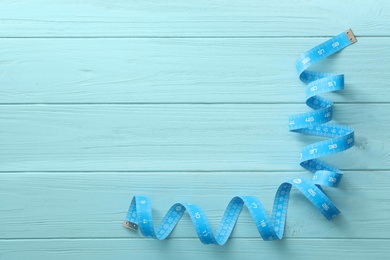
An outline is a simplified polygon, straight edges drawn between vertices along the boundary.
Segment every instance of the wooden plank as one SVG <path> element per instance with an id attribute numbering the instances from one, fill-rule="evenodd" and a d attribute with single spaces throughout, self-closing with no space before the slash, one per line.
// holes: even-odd
<path id="1" fill-rule="evenodd" d="M 171 172 L 117 173 L 107 172 L 103 173 L 1 173 L 0 192 L 0 239 L 53 238 L 137 238 L 141 239 L 141 235 L 128 230 L 121 226 L 133 195 L 148 195 L 152 201 L 154 219 L 157 225 L 170 206 L 177 202 L 186 202 L 196 204 L 202 207 L 215 230 L 230 199 L 238 195 L 253 195 L 260 199 L 268 212 L 272 209 L 273 197 L 279 185 L 284 181 L 298 177 L 311 178 L 311 173 L 288 172 Z M 390 238 L 390 220 L 387 213 L 390 209 L 390 193 L 388 188 L 390 184 L 390 172 L 375 171 L 365 172 L 347 171 L 339 188 L 329 188 L 325 190 L 343 213 L 332 221 L 327 221 L 296 189 L 292 191 L 288 213 L 286 232 L 286 238 Z M 233 238 L 250 237 L 260 240 L 255 224 L 246 209 L 242 212 L 233 234 Z M 172 234 L 172 238 L 196 238 L 196 234 L 188 216 L 185 215 Z"/>
<path id="2" fill-rule="evenodd" d="M 374 1 L 344 1 L 330 0 L 325 2 L 318 0 L 303 4 L 286 0 L 278 1 L 277 5 L 269 1 L 258 1 L 244 0 L 240 1 L 228 0 L 209 1 L 205 0 L 193 1 L 188 0 L 182 1 L 127 1 L 123 0 L 115 1 L 98 1 L 88 0 L 81 3 L 77 1 L 57 1 L 48 0 L 34 1 L 23 0 L 19 1 L 2 1 L 2 13 L 0 21 L 2 28 L 0 37 L 99 37 L 126 36 L 136 37 L 155 36 L 165 37 L 174 36 L 194 36 L 199 37 L 218 36 L 249 37 L 256 36 L 315 36 L 332 35 L 351 26 L 355 29 L 358 35 L 371 36 L 377 35 L 390 36 L 389 23 L 390 4 L 385 0 Z"/>
<path id="3" fill-rule="evenodd" d="M 288 171 L 300 171 L 299 160 L 300 150 L 306 145 L 323 139 L 288 132 L 287 119 L 290 114 L 309 111 L 305 105 L 236 105 L 178 105 L 13 105 L 1 106 L 0 123 L 0 144 L 1 171 L 216 171 L 261 171 L 265 170 Z M 390 139 L 390 131 L 383 131 L 390 123 L 389 104 L 338 104 L 334 111 L 336 122 L 352 126 L 356 131 L 356 147 L 340 154 L 327 157 L 328 161 L 343 169 L 390 169 L 390 150 L 387 144 Z"/>
<path id="4" fill-rule="evenodd" d="M 105 259 L 126 259 L 130 257 L 138 259 L 177 259 L 178 255 L 182 259 L 224 259 L 228 260 L 241 259 L 259 259 L 259 258 L 280 260 L 289 259 L 310 260 L 314 258 L 320 260 L 349 258 L 354 259 L 373 259 L 383 260 L 387 259 L 390 252 L 390 240 L 363 239 L 359 240 L 330 239 L 310 240 L 292 239 L 279 242 L 266 242 L 253 239 L 235 239 L 231 241 L 225 247 L 206 246 L 193 239 L 177 239 L 161 242 L 146 240 L 122 239 L 103 239 L 101 240 L 32 240 L 0 241 L 1 256 L 8 260 L 31 259 L 49 260 L 54 259 L 70 259 L 77 260 L 92 259 L 96 260 Z"/>
<path id="5" fill-rule="evenodd" d="M 292 38 L 287 40 L 283 38 L 261 39 L 23 39 L 4 39 L 0 40 L 1 87 L 1 103 L 211 103 L 215 102 L 230 103 L 277 103 L 304 102 L 305 86 L 298 79 L 295 69 L 295 59 L 304 52 L 327 38 Z M 325 61 L 316 69 L 346 74 L 346 90 L 331 97 L 337 102 L 389 102 L 390 92 L 383 90 L 388 88 L 390 80 L 388 60 L 390 59 L 390 38 L 359 38 L 357 43 L 339 54 Z"/>

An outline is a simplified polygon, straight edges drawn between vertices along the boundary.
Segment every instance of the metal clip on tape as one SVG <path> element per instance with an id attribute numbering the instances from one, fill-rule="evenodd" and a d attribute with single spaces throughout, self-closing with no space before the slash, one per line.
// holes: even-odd
<path id="1" fill-rule="evenodd" d="M 328 92 L 342 90 L 344 86 L 344 78 L 342 74 L 333 74 L 306 70 L 313 65 L 357 41 L 353 33 L 350 29 L 313 48 L 302 55 L 297 60 L 296 67 L 300 80 L 307 84 L 306 97 L 306 104 L 315 111 L 290 116 L 288 123 L 290 131 L 305 134 L 327 137 L 331 139 L 309 145 L 302 149 L 300 165 L 304 168 L 314 173 L 313 180 L 297 178 L 282 183 L 276 192 L 271 218 L 268 216 L 260 201 L 254 196 L 238 196 L 233 198 L 228 205 L 222 218 L 220 224 L 215 233 L 213 233 L 206 216 L 201 208 L 194 204 L 182 203 L 176 203 L 168 211 L 156 230 L 152 220 L 151 202 L 146 196 L 134 196 L 131 203 L 126 216 L 125 227 L 135 231 L 139 227 L 142 235 L 160 240 L 165 239 L 172 231 L 185 212 L 189 214 L 198 236 L 202 243 L 224 245 L 229 238 L 243 206 L 247 207 L 263 240 L 279 240 L 283 237 L 290 191 L 293 186 L 299 190 L 329 221 L 340 213 L 334 204 L 322 190 L 321 185 L 335 187 L 339 184 L 342 174 L 340 170 L 318 158 L 343 151 L 353 146 L 354 142 L 354 130 L 350 127 L 342 125 L 328 123 L 333 117 L 333 104 L 330 100 L 318 95 Z"/>
<path id="2" fill-rule="evenodd" d="M 123 226 L 131 230 L 136 231 L 137 231 L 138 227 L 138 225 L 132 222 L 126 221 L 124 221 L 123 224 Z"/>

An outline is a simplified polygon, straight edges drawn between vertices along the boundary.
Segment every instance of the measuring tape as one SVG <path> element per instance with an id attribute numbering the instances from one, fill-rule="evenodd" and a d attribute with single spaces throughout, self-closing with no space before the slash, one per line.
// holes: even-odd
<path id="1" fill-rule="evenodd" d="M 307 70 L 310 66 L 356 42 L 353 32 L 350 29 L 313 48 L 302 55 L 297 60 L 296 67 L 300 80 L 307 84 L 306 97 L 306 104 L 315 111 L 290 116 L 288 123 L 290 131 L 305 134 L 332 138 L 302 148 L 300 166 L 314 173 L 313 180 L 308 180 L 301 178 L 291 179 L 281 184 L 276 193 L 271 217 L 269 217 L 261 203 L 255 196 L 239 196 L 232 198 L 225 211 L 220 224 L 215 233 L 213 233 L 206 215 L 199 206 L 187 203 L 176 203 L 168 211 L 157 228 L 155 229 L 152 218 L 151 202 L 146 196 L 134 196 L 132 200 L 123 225 L 127 228 L 135 231 L 139 228 L 143 236 L 161 240 L 165 239 L 172 231 L 185 212 L 188 212 L 201 243 L 222 245 L 226 243 L 232 232 L 240 213 L 245 205 L 252 217 L 261 236 L 265 240 L 280 240 L 283 236 L 290 193 L 292 187 L 297 188 L 329 221 L 341 213 L 334 204 L 322 190 L 321 185 L 335 187 L 339 184 L 342 176 L 341 171 L 318 158 L 343 151 L 354 145 L 354 128 L 342 125 L 328 123 L 333 117 L 333 103 L 328 99 L 317 95 L 325 93 L 344 89 L 344 78 L 342 74 L 332 74 Z"/>

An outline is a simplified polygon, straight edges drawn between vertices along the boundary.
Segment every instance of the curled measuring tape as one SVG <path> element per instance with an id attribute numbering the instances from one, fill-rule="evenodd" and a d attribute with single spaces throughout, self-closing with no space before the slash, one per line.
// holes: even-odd
<path id="1" fill-rule="evenodd" d="M 198 236 L 202 243 L 222 245 L 226 243 L 232 232 L 239 215 L 244 205 L 248 209 L 262 238 L 266 240 L 280 240 L 283 236 L 290 191 L 293 186 L 299 190 L 329 221 L 340 213 L 334 204 L 322 190 L 321 185 L 335 187 L 339 184 L 342 175 L 341 171 L 327 163 L 320 160 L 318 158 L 343 151 L 353 146 L 354 142 L 354 132 L 351 127 L 327 123 L 332 119 L 333 111 L 333 102 L 317 95 L 324 93 L 343 89 L 344 85 L 343 75 L 318 72 L 307 70 L 310 66 L 357 41 L 351 30 L 342 33 L 308 51 L 298 58 L 296 65 L 300 80 L 308 84 L 306 92 L 306 104 L 315 111 L 289 116 L 289 131 L 332 138 L 327 140 L 306 146 L 302 149 L 300 166 L 314 173 L 313 180 L 298 178 L 286 181 L 279 186 L 275 196 L 271 219 L 267 214 L 261 203 L 255 196 L 238 196 L 233 198 L 228 205 L 222 218 L 220 224 L 214 234 L 205 214 L 199 206 L 187 203 L 176 203 L 168 211 L 157 228 L 155 229 L 152 219 L 151 201 L 145 196 L 134 196 L 132 200 L 123 225 L 128 228 L 134 230 L 140 229 L 143 236 L 161 240 L 165 239 L 172 231 L 185 212 L 189 214 Z"/>

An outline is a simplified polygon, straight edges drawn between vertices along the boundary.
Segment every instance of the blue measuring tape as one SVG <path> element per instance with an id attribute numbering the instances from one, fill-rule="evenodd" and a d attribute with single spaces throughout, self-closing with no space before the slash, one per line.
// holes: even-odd
<path id="1" fill-rule="evenodd" d="M 342 174 L 340 170 L 318 158 L 343 151 L 354 145 L 354 128 L 342 125 L 327 123 L 332 119 L 333 111 L 333 103 L 328 99 L 317 95 L 325 93 L 344 89 L 344 75 L 319 72 L 307 70 L 310 66 L 356 42 L 354 34 L 350 29 L 342 33 L 308 51 L 299 57 L 295 65 L 301 81 L 307 84 L 306 97 L 306 104 L 315 111 L 290 116 L 288 123 L 290 131 L 305 134 L 332 138 L 302 148 L 300 166 L 314 173 L 313 180 L 308 180 L 301 178 L 292 179 L 280 184 L 275 196 L 271 218 L 269 217 L 261 203 L 255 196 L 238 196 L 233 198 L 228 205 L 217 230 L 213 233 L 206 215 L 199 206 L 187 203 L 176 203 L 168 211 L 157 228 L 155 229 L 152 218 L 151 202 L 146 196 L 134 196 L 132 200 L 125 219 L 124 226 L 135 231 L 139 228 L 143 236 L 161 240 L 165 239 L 172 231 L 185 212 L 188 212 L 201 243 L 222 245 L 226 243 L 232 232 L 240 213 L 244 206 L 248 209 L 262 238 L 266 240 L 280 240 L 283 236 L 291 187 L 295 186 L 329 221 L 337 216 L 340 212 L 335 205 L 322 190 L 321 185 L 335 187 L 339 184 Z"/>

